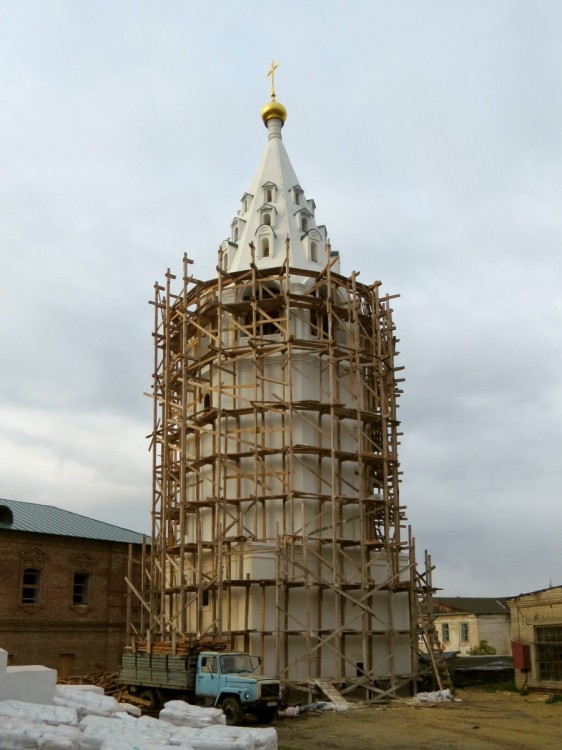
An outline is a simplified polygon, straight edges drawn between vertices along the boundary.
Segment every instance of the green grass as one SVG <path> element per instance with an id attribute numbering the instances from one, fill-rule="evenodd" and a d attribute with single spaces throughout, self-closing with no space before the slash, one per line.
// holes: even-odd
<path id="1" fill-rule="evenodd" d="M 547 697 L 545 701 L 546 704 L 562 703 L 562 694 L 555 694 Z"/>

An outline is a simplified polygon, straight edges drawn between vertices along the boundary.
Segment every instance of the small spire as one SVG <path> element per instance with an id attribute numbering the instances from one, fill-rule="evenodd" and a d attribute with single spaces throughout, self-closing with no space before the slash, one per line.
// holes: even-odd
<path id="1" fill-rule="evenodd" d="M 280 103 L 276 101 L 275 84 L 274 75 L 275 77 L 275 72 L 279 66 L 279 63 L 273 60 L 267 74 L 267 78 L 271 77 L 271 101 L 266 104 L 262 109 L 261 115 L 265 125 L 268 127 L 268 121 L 275 118 L 281 120 L 281 123 L 284 123 L 287 117 L 287 112 L 284 106 Z"/>

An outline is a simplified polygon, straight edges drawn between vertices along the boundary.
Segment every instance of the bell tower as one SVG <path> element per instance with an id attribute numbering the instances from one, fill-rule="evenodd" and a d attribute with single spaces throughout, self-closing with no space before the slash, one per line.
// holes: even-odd
<path id="1" fill-rule="evenodd" d="M 401 382 L 391 295 L 383 294 L 379 280 L 360 284 L 357 273 L 341 274 L 339 253 L 332 250 L 324 224 L 317 224 L 315 204 L 298 181 L 281 138 L 288 112 L 276 99 L 272 70 L 272 96 L 261 112 L 268 137 L 263 157 L 218 252 L 217 276 L 201 282 L 191 274 L 191 261 L 184 257 L 181 280 L 167 272 L 165 284 L 155 286 L 154 423 L 152 441 L 154 472 L 152 550 L 145 569 L 144 612 L 139 638 L 148 631 L 151 641 L 177 645 L 205 637 L 226 638 L 231 647 L 262 657 L 264 673 L 307 687 L 325 678 L 341 686 L 362 687 L 370 700 L 393 693 L 417 676 L 417 580 L 414 545 L 399 498 L 399 426 L 397 406 Z"/>

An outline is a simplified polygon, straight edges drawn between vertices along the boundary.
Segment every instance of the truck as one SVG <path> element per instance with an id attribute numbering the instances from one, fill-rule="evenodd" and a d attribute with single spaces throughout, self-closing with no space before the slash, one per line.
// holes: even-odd
<path id="1" fill-rule="evenodd" d="M 181 699 L 197 705 L 221 707 L 226 717 L 226 723 L 232 725 L 240 723 L 245 714 L 253 715 L 261 723 L 270 723 L 276 717 L 281 701 L 280 681 L 262 676 L 256 672 L 261 661 L 244 652 L 204 650 L 195 653 L 191 652 L 183 654 L 169 653 L 124 652 L 118 680 L 128 688 L 129 693 L 143 700 L 148 709 L 157 710 L 166 700 Z"/>

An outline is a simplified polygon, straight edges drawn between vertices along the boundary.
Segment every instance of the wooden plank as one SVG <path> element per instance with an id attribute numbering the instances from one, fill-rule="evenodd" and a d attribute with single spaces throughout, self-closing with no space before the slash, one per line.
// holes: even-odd
<path id="1" fill-rule="evenodd" d="M 336 688 L 331 681 L 324 679 L 314 679 L 313 682 L 321 691 L 334 705 L 347 708 L 350 704 L 341 694 Z"/>

